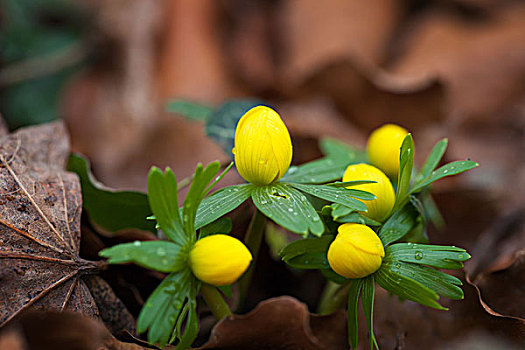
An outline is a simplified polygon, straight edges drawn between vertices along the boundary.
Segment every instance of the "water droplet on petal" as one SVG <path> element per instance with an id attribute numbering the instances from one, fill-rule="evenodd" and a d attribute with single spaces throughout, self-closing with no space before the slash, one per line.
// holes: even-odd
<path id="1" fill-rule="evenodd" d="M 423 259 L 424 256 L 422 252 L 420 251 L 416 251 L 415 254 L 415 258 L 416 260 L 420 260 Z"/>

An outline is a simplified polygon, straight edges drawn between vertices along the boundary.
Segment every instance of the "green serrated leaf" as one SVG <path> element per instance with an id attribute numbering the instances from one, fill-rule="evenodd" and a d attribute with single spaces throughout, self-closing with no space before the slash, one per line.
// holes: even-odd
<path id="1" fill-rule="evenodd" d="M 336 220 L 337 222 L 342 223 L 356 223 L 365 225 L 370 226 L 374 226 L 376 227 L 381 226 L 381 223 L 367 217 L 358 213 L 353 212 L 345 216 L 339 217 Z"/>
<path id="2" fill-rule="evenodd" d="M 412 136 L 409 132 L 405 137 L 401 147 L 400 154 L 400 165 L 399 169 L 397 186 L 395 202 L 394 206 L 393 211 L 395 211 L 404 205 L 407 200 L 407 196 L 408 196 L 413 166 L 413 162 L 414 146 Z"/>
<path id="3" fill-rule="evenodd" d="M 230 218 L 222 217 L 209 224 L 204 226 L 200 229 L 199 235 L 199 239 L 200 239 L 209 235 L 216 234 L 230 234 L 232 227 L 232 222 Z"/>
<path id="4" fill-rule="evenodd" d="M 319 238 L 307 238 L 298 240 L 291 243 L 284 247 L 280 253 L 282 260 L 289 265 L 296 268 L 305 269 L 326 269 L 330 268 L 327 258 L 327 252 L 330 245 L 334 238 L 332 235 L 325 235 Z"/>
<path id="5" fill-rule="evenodd" d="M 410 193 L 416 193 L 420 191 L 434 182 L 440 179 L 445 177 L 459 174 L 479 166 L 479 164 L 473 161 L 466 160 L 464 161 L 455 161 L 447 164 L 432 172 L 427 178 L 423 179 L 414 186 L 410 191 Z"/>
<path id="6" fill-rule="evenodd" d="M 68 163 L 68 170 L 75 172 L 79 177 L 81 183 L 83 207 L 89 215 L 90 220 L 98 226 L 110 232 L 116 232 L 120 230 L 135 228 L 156 233 L 155 222 L 148 221 L 147 217 L 151 215 L 151 210 L 148 202 L 148 198 L 145 193 L 130 191 L 117 191 L 105 187 L 96 181 L 91 173 L 89 163 L 85 158 L 77 154 L 71 154 Z"/>
<path id="7" fill-rule="evenodd" d="M 455 277 L 434 269 L 425 266 L 393 260 L 392 257 L 383 260 L 383 264 L 391 264 L 390 269 L 429 288 L 441 296 L 448 297 L 448 298 L 458 300 L 463 298 L 463 292 L 460 287 L 462 284 L 460 280 Z"/>
<path id="8" fill-rule="evenodd" d="M 397 295 L 402 298 L 410 300 L 437 309 L 446 310 L 446 308 L 442 307 L 437 301 L 439 297 L 437 293 L 418 282 L 406 277 L 392 269 L 393 264 L 382 264 L 379 270 L 374 275 L 375 280 L 381 287 L 390 292 Z"/>
<path id="9" fill-rule="evenodd" d="M 238 99 L 227 101 L 210 115 L 206 123 L 205 131 L 207 136 L 217 143 L 228 156 L 233 157 L 232 150 L 234 146 L 234 138 L 236 126 L 242 115 L 252 108 L 258 105 L 264 105 L 264 102 L 258 99 L 250 98 L 246 98 L 244 99 Z"/>
<path id="10" fill-rule="evenodd" d="M 218 190 L 202 201 L 197 212 L 197 217 L 195 222 L 195 226 L 197 229 L 207 225 L 233 210 L 248 199 L 251 195 L 254 185 L 248 184 L 231 186 Z"/>
<path id="11" fill-rule="evenodd" d="M 400 209 L 393 214 L 384 224 L 379 231 L 378 235 L 382 242 L 384 246 L 386 246 L 400 239 L 407 234 L 410 230 L 416 226 L 417 222 L 418 212 L 410 202 Z"/>
<path id="12" fill-rule="evenodd" d="M 408 243 L 398 243 L 385 248 L 385 254 L 395 260 L 417 264 L 431 266 L 436 268 L 449 269 L 458 269 L 463 267 L 463 261 L 470 259 L 470 255 L 464 249 L 456 247 Z"/>
<path id="13" fill-rule="evenodd" d="M 322 158 L 297 166 L 291 166 L 281 180 L 282 182 L 305 183 L 318 184 L 340 180 L 348 164 L 347 162 L 339 159 L 326 158 Z"/>
<path id="14" fill-rule="evenodd" d="M 199 206 L 204 197 L 204 192 L 212 180 L 218 173 L 220 169 L 220 162 L 211 162 L 204 170 L 200 163 L 196 168 L 190 188 L 187 194 L 182 208 L 183 214 L 183 221 L 186 234 L 190 240 L 196 240 L 195 231 L 195 220 Z"/>
<path id="15" fill-rule="evenodd" d="M 321 219 L 311 204 L 303 194 L 289 185 L 282 183 L 275 183 L 267 186 L 253 187 L 252 198 L 256 207 L 265 215 L 283 227 L 295 233 L 299 233 L 305 236 L 310 232 L 317 236 L 321 236 L 324 231 L 324 225 Z"/>
<path id="16" fill-rule="evenodd" d="M 375 199 L 375 195 L 365 191 L 342 188 L 336 188 L 324 185 L 315 185 L 292 183 L 290 185 L 301 191 L 322 199 L 343 205 L 357 211 L 367 211 L 366 205 L 363 202 L 356 199 L 357 198 L 365 200 L 370 200 Z"/>
<path id="17" fill-rule="evenodd" d="M 319 146 L 323 154 L 328 157 L 334 159 L 341 161 L 347 165 L 361 163 L 366 163 L 368 158 L 366 151 L 357 149 L 346 144 L 338 140 L 330 138 L 322 138 L 320 141 Z"/>
<path id="18" fill-rule="evenodd" d="M 170 168 L 167 168 L 165 173 L 153 166 L 148 175 L 147 185 L 148 193 L 148 198 L 151 208 L 160 227 L 169 239 L 178 244 L 184 245 L 187 240 L 187 236 L 184 231 L 179 213 L 178 206 L 177 183 L 175 176 Z"/>
<path id="19" fill-rule="evenodd" d="M 433 148 L 431 152 L 427 158 L 421 170 L 418 175 L 418 181 L 426 178 L 430 176 L 437 166 L 441 160 L 446 150 L 449 141 L 445 138 L 438 142 Z"/>
<path id="20" fill-rule="evenodd" d="M 105 249 L 98 253 L 100 256 L 108 258 L 108 263 L 115 264 L 134 263 L 149 269 L 167 273 L 179 271 L 186 267 L 187 254 L 182 251 L 181 246 L 171 242 L 163 241 L 137 241 L 135 242 L 116 245 L 110 248 Z"/>
<path id="21" fill-rule="evenodd" d="M 213 108 L 200 104 L 194 103 L 189 101 L 181 100 L 173 100 L 168 102 L 167 108 L 166 108 L 168 112 L 180 114 L 189 119 L 200 121 L 206 121 L 211 116 L 213 112 Z"/>
<path id="22" fill-rule="evenodd" d="M 363 287 L 363 279 L 352 280 L 350 287 L 348 299 L 348 336 L 349 344 L 352 349 L 356 349 L 358 341 L 358 334 L 357 311 L 357 307 L 360 293 Z"/>
<path id="23" fill-rule="evenodd" d="M 375 283 L 373 275 L 371 275 L 362 279 L 362 296 L 361 294 L 363 310 L 368 327 L 369 333 L 370 349 L 372 350 L 375 344 L 377 350 L 378 348 L 375 336 L 373 326 L 373 315 L 374 309 L 373 309 L 375 290 Z"/>

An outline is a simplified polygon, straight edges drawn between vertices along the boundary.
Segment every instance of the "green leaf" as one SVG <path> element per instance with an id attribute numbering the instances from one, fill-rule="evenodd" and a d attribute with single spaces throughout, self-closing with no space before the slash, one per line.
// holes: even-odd
<path id="1" fill-rule="evenodd" d="M 378 235 L 382 242 L 384 246 L 386 246 L 400 239 L 407 234 L 410 230 L 416 226 L 417 222 L 418 212 L 411 203 L 408 203 L 393 214 L 384 224 L 379 231 Z"/>
<path id="2" fill-rule="evenodd" d="M 368 326 L 369 332 L 370 349 L 372 350 L 375 343 L 376 349 L 378 349 L 377 342 L 375 338 L 373 326 L 373 315 L 374 309 L 373 309 L 375 290 L 375 283 L 373 275 L 367 277 L 362 279 L 362 304 L 365 316 L 366 321 Z"/>
<path id="3" fill-rule="evenodd" d="M 341 179 L 345 170 L 348 165 L 347 161 L 329 158 L 322 158 L 297 166 L 291 166 L 281 180 L 283 182 L 306 183 L 311 183 L 316 184 L 329 182 L 339 180 Z"/>
<path id="4" fill-rule="evenodd" d="M 329 280 L 333 282 L 341 285 L 350 281 L 350 280 L 338 274 L 330 268 L 326 268 L 328 269 L 321 269 L 319 270 L 324 277 Z"/>
<path id="5" fill-rule="evenodd" d="M 301 191 L 322 199 L 340 204 L 357 211 L 367 211 L 367 207 L 363 202 L 354 198 L 358 198 L 366 200 L 370 200 L 375 199 L 375 195 L 368 192 L 344 188 L 338 188 L 322 185 L 317 185 L 299 184 L 291 183 L 290 185 Z"/>
<path id="6" fill-rule="evenodd" d="M 379 270 L 374 275 L 375 280 L 381 287 L 390 292 L 397 295 L 402 298 L 410 300 L 437 309 L 446 310 L 446 308 L 442 307 L 437 301 L 439 297 L 437 293 L 418 282 L 401 274 L 392 268 L 393 264 L 382 264 Z"/>
<path id="7" fill-rule="evenodd" d="M 332 235 L 325 235 L 319 238 L 306 238 L 295 241 L 287 245 L 280 253 L 282 260 L 290 266 L 295 268 L 306 269 L 329 269 L 330 267 L 327 258 L 327 252 L 330 245 L 334 238 Z"/>
<path id="8" fill-rule="evenodd" d="M 168 103 L 167 107 L 167 111 L 172 113 L 176 113 L 184 116 L 189 119 L 201 121 L 206 121 L 211 116 L 213 112 L 213 108 L 204 105 L 191 102 L 183 100 L 173 100 Z"/>
<path id="9" fill-rule="evenodd" d="M 445 138 L 438 142 L 433 148 L 430 154 L 427 158 L 418 176 L 418 181 L 426 178 L 430 176 L 441 160 L 447 148 L 448 140 Z"/>
<path id="10" fill-rule="evenodd" d="M 367 155 L 366 151 L 357 149 L 350 146 L 338 140 L 330 138 L 321 138 L 319 145 L 321 150 L 324 155 L 329 158 L 335 159 L 344 163 L 348 166 L 350 164 L 363 163 L 367 163 Z"/>
<path id="11" fill-rule="evenodd" d="M 265 241 L 268 246 L 270 254 L 274 260 L 280 260 L 280 252 L 290 243 L 288 238 L 287 231 L 283 230 L 279 226 L 272 224 L 267 224 L 265 227 Z"/>
<path id="12" fill-rule="evenodd" d="M 348 215 L 354 212 L 355 210 L 342 205 L 337 203 L 332 203 L 331 206 L 333 209 L 331 213 L 332 218 L 335 220 Z"/>
<path id="13" fill-rule="evenodd" d="M 258 99 L 250 98 L 244 99 L 236 99 L 225 102 L 221 107 L 214 111 L 208 119 L 206 123 L 205 131 L 207 136 L 217 143 L 228 156 L 233 157 L 232 150 L 234 146 L 234 137 L 237 124 L 242 115 L 252 108 L 258 105 L 264 105 L 264 102 Z"/>
<path id="14" fill-rule="evenodd" d="M 325 184 L 328 186 L 339 187 L 349 187 L 364 184 L 377 183 L 377 181 L 367 180 L 355 180 L 355 181 L 335 182 Z M 374 194 L 374 198 L 371 199 L 375 199 L 375 195 Z"/>
<path id="15" fill-rule="evenodd" d="M 446 225 L 445 221 L 437 205 L 432 197 L 428 191 L 422 195 L 423 208 L 424 207 L 428 218 L 434 225 L 438 230 L 442 230 Z"/>
<path id="16" fill-rule="evenodd" d="M 213 234 L 230 234 L 232 227 L 232 222 L 230 218 L 222 217 L 209 224 L 204 226 L 200 229 L 199 235 L 199 239 Z"/>
<path id="17" fill-rule="evenodd" d="M 88 214 L 91 221 L 98 226 L 110 232 L 133 228 L 150 231 L 156 234 L 155 223 L 146 219 L 152 212 L 149 205 L 147 195 L 143 193 L 131 191 L 116 191 L 105 187 L 96 181 L 90 171 L 89 162 L 83 157 L 77 154 L 71 154 L 68 163 L 68 170 L 75 172 L 79 177 L 81 185 L 83 206 Z"/>
<path id="18" fill-rule="evenodd" d="M 376 227 L 381 226 L 381 223 L 367 217 L 358 213 L 353 212 L 345 216 L 339 217 L 336 220 L 337 222 L 342 223 L 356 223 L 365 225 L 370 226 L 374 226 Z"/>
<path id="19" fill-rule="evenodd" d="M 187 236 L 184 231 L 178 209 L 177 182 L 175 176 L 170 168 L 166 168 L 165 173 L 153 166 L 148 175 L 147 185 L 148 193 L 148 198 L 151 208 L 160 227 L 169 239 L 176 243 L 183 245 L 187 240 Z"/>
<path id="20" fill-rule="evenodd" d="M 446 269 L 458 269 L 463 267 L 463 261 L 470 259 L 470 255 L 464 249 L 452 246 L 444 246 L 420 244 L 408 243 L 398 243 L 385 248 L 385 253 L 392 259 L 416 264 L 432 266 L 432 267 Z"/>
<path id="21" fill-rule="evenodd" d="M 200 163 L 196 168 L 190 188 L 187 194 L 182 208 L 184 228 L 187 236 L 190 240 L 196 240 L 195 229 L 195 222 L 198 209 L 204 197 L 204 192 L 214 177 L 216 176 L 220 169 L 220 162 L 211 162 L 204 170 L 202 165 Z"/>
<path id="22" fill-rule="evenodd" d="M 103 257 L 109 258 L 109 263 L 114 264 L 134 263 L 143 267 L 166 273 L 179 271 L 186 267 L 187 253 L 181 252 L 181 246 L 171 242 L 161 241 L 136 241 L 133 243 L 120 244 L 103 250 L 98 254 Z"/>
<path id="23" fill-rule="evenodd" d="M 219 190 L 204 199 L 201 203 L 197 211 L 197 217 L 195 222 L 195 226 L 197 229 L 207 225 L 233 210 L 249 198 L 254 187 L 250 184 L 243 184 L 241 185 L 230 186 Z"/>
<path id="24" fill-rule="evenodd" d="M 460 287 L 462 284 L 460 280 L 455 277 L 429 267 L 394 260 L 391 257 L 383 260 L 383 264 L 390 264 L 389 269 L 405 277 L 413 280 L 432 290 L 439 295 L 442 296 L 457 300 L 463 299 L 463 292 Z"/>
<path id="25" fill-rule="evenodd" d="M 324 231 L 324 225 L 321 219 L 311 204 L 303 194 L 289 185 L 282 183 L 276 183 L 265 186 L 253 187 L 252 198 L 256 207 L 265 215 L 283 227 L 295 233 L 299 233 L 305 236 L 310 232 L 317 236 L 321 236 Z"/>
<path id="26" fill-rule="evenodd" d="M 408 193 L 409 189 L 413 166 L 413 160 L 414 146 L 412 136 L 409 132 L 405 137 L 401 147 L 400 154 L 400 163 L 397 186 L 396 196 L 393 211 L 395 211 L 399 208 L 403 206 L 407 200 Z"/>
<path id="27" fill-rule="evenodd" d="M 159 344 L 161 348 L 169 341 L 177 319 L 182 310 L 185 301 L 190 293 L 191 285 L 194 282 L 189 269 L 185 269 L 177 273 L 173 273 L 167 276 L 150 296 L 147 300 L 139 315 L 137 322 L 137 332 L 142 333 L 149 329 L 148 336 L 148 341 L 153 344 Z"/>
<path id="28" fill-rule="evenodd" d="M 357 349 L 358 337 L 357 308 L 360 293 L 363 287 L 363 279 L 352 280 L 350 287 L 348 299 L 348 338 L 351 349 Z"/>
<path id="29" fill-rule="evenodd" d="M 459 174 L 479 166 L 479 164 L 473 161 L 466 160 L 464 161 L 455 161 L 447 164 L 434 171 L 426 178 L 417 183 L 411 190 L 410 193 L 416 193 L 420 191 L 434 182 L 440 179 L 445 177 Z"/>
<path id="30" fill-rule="evenodd" d="M 197 304 L 195 299 L 189 299 L 187 303 L 189 307 L 184 330 L 184 334 L 180 338 L 180 342 L 176 345 L 175 349 L 185 350 L 189 348 L 197 336 L 198 332 L 199 324 L 198 326 Z M 178 333 L 181 332 L 177 329 Z"/>

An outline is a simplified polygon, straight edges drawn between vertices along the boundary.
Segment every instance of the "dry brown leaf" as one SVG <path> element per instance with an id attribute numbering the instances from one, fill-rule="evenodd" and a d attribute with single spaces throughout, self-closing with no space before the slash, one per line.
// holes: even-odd
<path id="1" fill-rule="evenodd" d="M 412 26 L 411 34 L 403 40 L 406 44 L 404 53 L 389 67 L 390 71 L 402 77 L 425 80 L 431 77 L 439 78 L 447 88 L 447 109 L 455 115 L 463 119 L 477 119 L 487 122 L 494 121 L 494 117 L 499 117 L 511 107 L 525 98 L 525 23 L 524 19 L 525 7 L 522 3 L 517 2 L 512 6 L 506 6 L 478 20 L 466 19 L 458 15 L 453 16 L 448 13 L 432 12 L 422 18 Z"/>
<path id="2" fill-rule="evenodd" d="M 396 77 L 376 67 L 354 59 L 334 62 L 320 70 L 315 72 L 305 84 L 306 91 L 325 94 L 333 99 L 337 107 L 354 123 L 360 127 L 371 130 L 386 122 L 392 122 L 400 124 L 412 131 L 434 122 L 443 120 L 445 116 L 444 103 L 444 90 L 442 84 L 435 79 L 415 80 Z"/>
<path id="3" fill-rule="evenodd" d="M 327 2 L 321 2 L 314 0 L 289 0 L 283 2 L 283 7 L 279 13 L 282 22 L 281 31 L 284 36 L 283 42 L 282 77 L 284 84 L 296 86 L 313 73 L 328 65 L 346 58 L 354 58 L 371 63 L 379 64 L 383 57 L 386 44 L 402 12 L 402 7 L 399 2 L 391 0 L 376 0 L 364 2 L 357 0 L 339 0 Z"/>
<path id="4" fill-rule="evenodd" d="M 93 291 L 100 291 L 104 285 L 99 283 L 90 291 L 84 282 L 87 276 L 100 270 L 101 263 L 85 260 L 79 257 L 81 200 L 80 184 L 76 175 L 65 171 L 65 163 L 69 155 L 68 138 L 63 123 L 56 122 L 51 124 L 23 129 L 0 139 L 0 232 L 0 277 L 2 286 L 0 295 L 3 305 L 0 311 L 0 327 L 6 323 L 21 312 L 31 307 L 62 311 L 69 310 L 83 313 L 92 317 L 99 317 L 99 310 L 93 297 Z M 128 313 L 122 305 L 117 303 L 113 294 L 114 299 L 108 303 L 124 315 Z M 99 298 L 98 303 L 102 305 L 111 292 L 107 290 L 103 298 Z M 120 320 L 120 324 L 133 319 L 129 316 Z"/>
<path id="5" fill-rule="evenodd" d="M 328 316 L 316 316 L 312 319 L 306 305 L 291 297 L 283 296 L 262 301 L 253 311 L 245 315 L 233 315 L 222 320 L 213 329 L 209 340 L 201 349 L 303 349 L 347 349 L 346 329 L 344 313 L 338 313 Z"/>

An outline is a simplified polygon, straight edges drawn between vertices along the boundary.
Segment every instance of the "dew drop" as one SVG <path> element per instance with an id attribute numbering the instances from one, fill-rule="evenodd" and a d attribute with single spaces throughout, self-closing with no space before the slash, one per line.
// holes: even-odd
<path id="1" fill-rule="evenodd" d="M 319 217 L 316 216 L 315 218 L 314 216 L 312 220 L 315 222 L 318 222 L 320 220 Z"/>
<path id="2" fill-rule="evenodd" d="M 446 169 L 442 172 L 446 174 L 447 172 L 448 174 L 448 169 L 447 171 Z"/>
<path id="3" fill-rule="evenodd" d="M 164 265 L 168 265 L 168 260 L 169 259 L 165 258 L 161 260 L 161 263 Z"/>
<path id="4" fill-rule="evenodd" d="M 262 200 L 261 203 L 261 204 L 265 205 L 263 204 L 267 204 L 267 201 L 266 200 Z"/>
<path id="5" fill-rule="evenodd" d="M 232 152 L 235 156 L 236 152 L 236 148 L 233 148 L 232 151 Z"/>
<path id="6" fill-rule="evenodd" d="M 464 255 L 463 254 L 459 254 L 458 257 L 458 259 L 463 259 Z"/>
<path id="7" fill-rule="evenodd" d="M 140 246 L 141 244 L 141 242 L 137 240 L 138 241 L 136 241 L 132 244 L 135 246 Z"/>
<path id="8" fill-rule="evenodd" d="M 292 208 L 288 208 L 288 212 L 293 212 L 293 209 Z"/>
<path id="9" fill-rule="evenodd" d="M 165 256 L 166 255 L 166 251 L 162 248 L 158 248 L 156 252 L 157 254 L 157 255 L 161 256 Z"/>
<path id="10" fill-rule="evenodd" d="M 415 258 L 416 260 L 420 260 L 423 259 L 423 253 L 420 251 L 416 251 L 415 254 Z"/>

